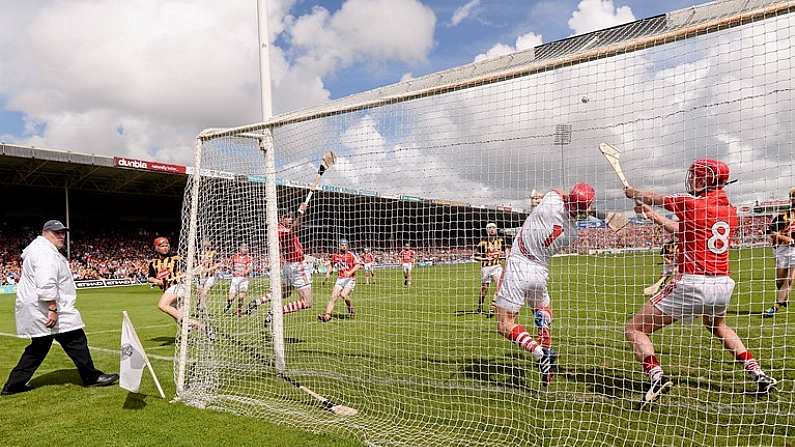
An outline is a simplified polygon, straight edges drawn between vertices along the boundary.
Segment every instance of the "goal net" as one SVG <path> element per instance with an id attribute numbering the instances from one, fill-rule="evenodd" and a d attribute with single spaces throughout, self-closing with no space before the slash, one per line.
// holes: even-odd
<path id="1" fill-rule="evenodd" d="M 193 285 L 184 303 L 191 315 L 179 335 L 175 366 L 179 399 L 190 404 L 323 432 L 346 434 L 372 446 L 624 445 L 781 445 L 793 434 L 794 316 L 785 306 L 768 318 L 762 313 L 784 297 L 768 229 L 789 208 L 793 174 L 793 44 L 795 40 L 795 1 L 734 0 L 720 1 L 542 45 L 527 51 L 422 77 L 239 128 L 206 131 L 197 138 L 196 162 L 186 192 L 180 252 L 186 257 L 186 279 Z M 738 361 L 698 318 L 684 318 L 651 334 L 657 360 L 674 385 L 653 404 L 637 409 L 651 382 L 625 336 L 625 326 L 650 298 L 643 293 L 661 277 L 666 264 L 659 250 L 670 237 L 662 228 L 635 213 L 613 168 L 599 151 L 600 142 L 618 148 L 622 169 L 631 186 L 665 195 L 685 192 L 686 171 L 694 160 L 705 158 L 725 161 L 737 182 L 724 188 L 739 215 L 730 253 L 731 277 L 736 283 L 725 317 L 764 372 L 779 382 L 769 395 L 759 394 L 759 384 L 747 373 L 752 361 Z M 558 356 L 551 383 L 544 385 L 537 357 L 498 332 L 498 319 L 489 314 L 499 277 L 488 273 L 506 262 L 494 238 L 509 245 L 539 199 L 530 195 L 572 186 L 576 181 L 592 184 L 597 193 L 594 209 L 629 217 L 629 224 L 617 232 L 598 216 L 580 216 L 574 224 L 579 237 L 549 261 L 546 284 L 552 310 L 551 344 Z M 522 307 L 517 320 L 535 340 L 537 323 L 532 308 Z M 328 151 L 336 155 L 335 163 L 319 170 Z M 347 416 L 334 413 L 343 406 L 358 412 Z M 488 223 L 496 224 L 497 236 L 488 237 Z M 327 308 L 336 287 L 343 295 Z M 307 209 L 300 207 L 312 190 Z"/>

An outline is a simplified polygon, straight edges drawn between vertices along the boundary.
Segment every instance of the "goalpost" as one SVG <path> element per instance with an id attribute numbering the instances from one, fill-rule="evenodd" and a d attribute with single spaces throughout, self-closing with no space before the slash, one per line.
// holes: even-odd
<path id="1" fill-rule="evenodd" d="M 771 319 L 760 314 L 776 300 L 776 269 L 771 247 L 762 245 L 771 219 L 771 197 L 783 212 L 790 188 L 795 185 L 793 49 L 795 42 L 795 1 L 724 0 L 538 46 L 532 50 L 444 71 L 236 128 L 207 130 L 197 137 L 195 162 L 185 194 L 180 252 L 186 258 L 186 282 L 193 285 L 183 304 L 215 337 L 183 325 L 178 338 L 174 372 L 178 399 L 189 404 L 297 426 L 313 431 L 347 433 L 372 446 L 625 445 L 780 445 L 794 433 L 795 407 L 792 314 L 784 308 Z M 698 322 L 678 322 L 651 335 L 662 366 L 675 383 L 670 392 L 641 412 L 636 407 L 648 381 L 624 337 L 624 324 L 647 300 L 643 292 L 660 278 L 660 247 L 667 239 L 662 230 L 632 212 L 633 202 L 624 198 L 620 171 L 631 186 L 664 194 L 683 193 L 686 170 L 699 157 L 724 160 L 737 182 L 725 188 L 741 212 L 731 264 L 735 288 L 727 318 L 764 370 L 780 382 L 770 396 L 760 396 L 742 368 Z M 497 287 L 489 283 L 480 314 L 481 264 L 472 260 L 490 222 L 507 242 L 539 201 L 530 194 L 576 183 L 589 182 L 597 191 L 596 207 L 605 221 L 586 217 L 577 222 L 579 239 L 550 262 L 548 283 L 553 313 L 551 332 L 559 363 L 552 384 L 543 386 L 534 357 L 500 335 L 487 309 Z M 328 312 L 331 321 L 320 322 L 339 275 L 349 269 L 340 241 L 363 262 L 365 253 L 374 257 L 372 272 L 356 271 L 355 287 Z M 238 269 L 233 256 L 247 253 L 251 259 L 249 270 Z M 601 155 L 601 142 L 612 148 L 617 170 Z M 533 329 L 533 312 L 523 309 L 518 322 Z"/>

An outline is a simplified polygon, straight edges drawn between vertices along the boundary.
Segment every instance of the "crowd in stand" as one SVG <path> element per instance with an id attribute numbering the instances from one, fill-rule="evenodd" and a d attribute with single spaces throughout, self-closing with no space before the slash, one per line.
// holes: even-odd
<path id="1" fill-rule="evenodd" d="M 148 263 L 152 255 L 150 243 L 156 233 L 140 229 L 132 231 L 100 231 L 85 235 L 78 233 L 72 237 L 70 266 L 76 280 L 126 278 L 146 281 Z M 578 241 L 568 250 L 578 253 L 586 253 L 590 251 L 633 248 L 648 249 L 659 247 L 671 237 L 656 226 L 648 224 L 644 225 L 630 225 L 625 231 L 617 233 L 607 228 L 580 228 Z M 0 285 L 15 284 L 19 279 L 21 271 L 21 250 L 34 238 L 35 232 L 26 235 L 10 234 L 0 230 Z M 738 230 L 735 235 L 735 244 L 754 245 L 767 243 L 766 230 L 773 216 L 741 216 Z M 472 247 L 442 248 L 412 247 L 416 253 L 416 261 L 437 264 L 463 262 L 472 259 L 474 243 Z M 400 264 L 399 249 L 380 249 L 373 247 L 372 251 L 379 264 Z M 328 258 L 330 253 L 313 253 L 315 258 Z M 263 265 L 256 270 L 267 271 L 267 266 L 263 256 Z M 364 247 L 353 247 L 360 255 Z"/>
<path id="2" fill-rule="evenodd" d="M 152 258 L 151 241 L 155 233 L 144 230 L 132 230 L 130 231 L 99 231 L 88 234 L 82 233 L 73 234 L 70 243 L 70 268 L 76 280 L 105 279 L 133 279 L 145 281 L 148 273 L 148 263 Z M 35 236 L 35 230 L 23 236 L 0 233 L 0 285 L 14 285 L 19 279 L 21 271 L 21 254 L 23 249 Z"/>

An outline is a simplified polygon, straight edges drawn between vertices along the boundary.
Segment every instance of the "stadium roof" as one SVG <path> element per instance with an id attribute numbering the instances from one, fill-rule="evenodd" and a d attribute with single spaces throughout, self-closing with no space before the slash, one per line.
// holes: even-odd
<path id="1" fill-rule="evenodd" d="M 71 190 L 79 190 L 134 195 L 178 197 L 183 195 L 187 178 L 185 174 L 125 169 L 118 166 L 118 158 L 68 151 L 39 148 L 0 143 L 0 185 L 15 186 L 27 186 L 49 188 L 63 188 L 67 187 Z"/>

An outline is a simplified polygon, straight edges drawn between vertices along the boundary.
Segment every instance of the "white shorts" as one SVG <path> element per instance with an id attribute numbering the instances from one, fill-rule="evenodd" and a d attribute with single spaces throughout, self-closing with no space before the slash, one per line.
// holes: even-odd
<path id="1" fill-rule="evenodd" d="M 354 277 L 351 277 L 347 278 L 339 278 L 336 280 L 335 287 L 340 287 L 338 288 L 344 289 L 349 288 L 347 289 L 353 290 L 354 289 L 356 285 L 356 281 Z"/>
<path id="2" fill-rule="evenodd" d="M 652 304 L 663 313 L 676 319 L 692 320 L 694 317 L 702 315 L 723 316 L 726 312 L 729 305 L 735 284 L 734 280 L 728 276 L 710 276 L 687 274 L 682 274 L 675 277 L 659 292 L 649 300 Z"/>
<path id="3" fill-rule="evenodd" d="M 363 266 L 365 272 L 372 272 L 373 270 L 373 263 L 364 263 Z"/>
<path id="4" fill-rule="evenodd" d="M 311 286 L 312 282 L 312 278 L 311 275 L 302 262 L 287 262 L 282 267 L 282 277 L 283 285 L 287 285 L 299 289 Z"/>
<path id="5" fill-rule="evenodd" d="M 664 264 L 663 267 L 662 272 L 662 276 L 670 276 L 674 274 L 676 269 L 676 263 L 672 263 L 670 264 Z"/>
<path id="6" fill-rule="evenodd" d="M 249 283 L 249 278 L 245 277 L 233 277 L 231 280 L 229 291 L 230 296 L 235 295 L 238 293 L 245 293 L 248 291 Z"/>
<path id="7" fill-rule="evenodd" d="M 175 296 L 180 299 L 184 299 L 186 294 L 186 287 L 182 284 L 174 284 L 166 289 L 163 294 L 170 294 Z"/>
<path id="8" fill-rule="evenodd" d="M 776 268 L 779 269 L 795 267 L 795 246 L 781 245 L 774 248 L 776 263 Z"/>
<path id="9" fill-rule="evenodd" d="M 489 284 L 493 281 L 498 282 L 503 273 L 502 265 L 499 264 L 491 266 L 481 267 L 481 284 Z"/>
<path id="10" fill-rule="evenodd" d="M 209 289 L 215 284 L 217 280 L 216 276 L 210 276 L 208 277 L 202 278 L 199 283 L 200 290 L 201 289 L 205 289 L 203 290 Z"/>
<path id="11" fill-rule="evenodd" d="M 411 272 L 413 267 L 413 264 L 411 263 L 404 263 L 403 262 L 402 267 L 403 272 Z"/>
<path id="12" fill-rule="evenodd" d="M 508 260 L 501 286 L 497 293 L 496 306 L 514 313 L 518 313 L 524 305 L 534 308 L 542 308 L 549 305 L 550 299 L 547 288 L 548 269 L 544 266 L 525 259 L 519 256 L 511 256 Z"/>

